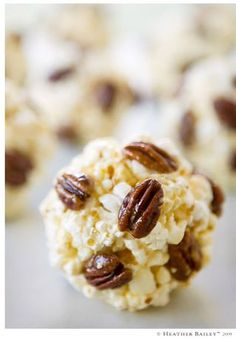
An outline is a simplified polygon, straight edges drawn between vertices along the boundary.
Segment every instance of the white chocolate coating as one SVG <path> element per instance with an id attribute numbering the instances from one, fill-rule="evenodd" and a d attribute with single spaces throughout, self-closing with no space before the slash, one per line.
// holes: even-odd
<path id="1" fill-rule="evenodd" d="M 51 262 L 55 266 L 59 267 L 72 285 L 88 297 L 99 297 L 119 309 L 126 309 L 134 311 L 146 308 L 150 305 L 157 306 L 164 306 L 169 302 L 170 292 L 182 283 L 173 278 L 165 265 L 169 261 L 168 244 L 178 244 L 182 240 L 187 226 L 192 230 L 200 245 L 203 255 L 203 266 L 209 261 L 211 242 L 211 234 L 216 222 L 216 217 L 211 211 L 212 191 L 208 180 L 200 175 L 192 175 L 192 167 L 168 140 L 159 140 L 156 144 L 167 152 L 177 160 L 179 167 L 177 171 L 165 175 L 148 169 L 138 162 L 124 157 L 121 146 L 114 139 L 98 139 L 88 144 L 81 155 L 76 156 L 69 166 L 61 171 L 58 175 L 65 173 L 77 175 L 84 173 L 93 177 L 95 190 L 82 209 L 75 211 L 68 209 L 58 197 L 57 192 L 53 188 L 40 207 L 45 223 Z M 133 238 L 128 232 L 121 232 L 118 228 L 118 212 L 124 198 L 131 188 L 147 178 L 152 178 L 158 180 L 164 192 L 164 200 L 160 217 L 151 233 L 140 239 Z M 132 270 L 133 278 L 129 283 L 115 289 L 107 289 L 100 291 L 88 284 L 82 272 L 84 262 L 92 255 L 103 251 L 105 249 L 109 249 L 117 255 L 124 265 Z M 147 137 L 141 139 L 147 142 L 154 142 Z"/>

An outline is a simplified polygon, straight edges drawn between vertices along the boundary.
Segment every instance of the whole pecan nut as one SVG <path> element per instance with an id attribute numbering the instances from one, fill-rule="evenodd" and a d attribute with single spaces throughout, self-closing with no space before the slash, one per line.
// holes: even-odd
<path id="1" fill-rule="evenodd" d="M 213 199 L 212 197 L 211 205 L 210 205 L 212 213 L 217 214 L 215 215 L 220 216 L 222 213 L 222 209 L 225 198 L 224 199 L 224 194 L 221 188 L 211 179 L 204 173 L 195 168 L 193 172 L 193 174 L 201 175 L 202 176 L 206 179 L 207 179 L 211 187 L 212 191 Z"/>
<path id="2" fill-rule="evenodd" d="M 155 170 L 162 173 L 167 173 L 171 172 L 176 171 L 178 167 L 176 162 L 167 152 L 153 144 L 144 142 L 132 142 L 124 148 L 124 155 L 129 159 L 138 161 L 146 167 L 152 170 Z"/>
<path id="3" fill-rule="evenodd" d="M 226 98 L 220 97 L 222 98 L 217 98 L 214 102 L 214 107 L 219 120 L 227 127 L 231 129 L 236 130 L 236 102 L 233 101 L 227 98 Z"/>
<path id="4" fill-rule="evenodd" d="M 224 194 L 220 187 L 214 181 L 207 177 L 208 180 L 211 186 L 212 190 L 213 198 L 211 204 L 211 211 L 218 216 L 219 216 L 222 214 L 222 210 L 224 201 Z"/>
<path id="5" fill-rule="evenodd" d="M 233 151 L 230 157 L 230 168 L 232 171 L 236 171 L 236 150 L 234 151 Z"/>
<path id="6" fill-rule="evenodd" d="M 59 69 L 55 71 L 51 74 L 49 75 L 48 80 L 51 82 L 55 82 L 62 81 L 66 79 L 72 75 L 74 72 L 75 74 L 75 67 L 73 66 L 67 66 L 69 67 Z"/>
<path id="7" fill-rule="evenodd" d="M 236 89 L 236 76 L 234 76 L 232 80 L 232 84 L 234 88 L 235 87 Z"/>
<path id="8" fill-rule="evenodd" d="M 65 141 L 71 143 L 75 143 L 78 137 L 78 132 L 73 126 L 67 125 L 69 126 L 62 126 L 59 128 L 58 128 L 57 132 L 56 132 L 59 139 L 63 141 Z"/>
<path id="9" fill-rule="evenodd" d="M 170 244 L 168 246 L 169 260 L 167 265 L 173 277 L 177 280 L 182 281 L 186 281 L 191 275 L 195 271 L 200 271 L 202 264 L 202 255 L 201 248 L 198 242 L 192 232 L 188 229 L 186 229 L 184 237 L 180 243 L 176 245 Z"/>
<path id="10" fill-rule="evenodd" d="M 10 151 L 6 151 L 5 154 L 5 180 L 8 185 L 14 186 L 18 186 L 22 185 L 27 182 L 28 176 L 28 175 L 31 171 L 33 168 L 33 163 L 30 157 L 22 152 L 17 150 L 12 150 Z"/>
<path id="11" fill-rule="evenodd" d="M 91 257 L 85 265 L 85 271 L 84 275 L 88 283 L 94 286 L 100 290 L 111 288 L 112 289 L 120 287 L 132 280 L 132 273 L 130 269 L 125 268 L 123 264 L 120 262 L 118 257 L 114 254 L 96 254 Z"/>
<path id="12" fill-rule="evenodd" d="M 80 209 L 84 205 L 85 201 L 89 198 L 91 193 L 93 189 L 93 182 L 91 177 L 84 174 L 78 177 L 74 175 L 70 174 L 64 174 L 58 178 L 55 188 L 58 195 L 60 199 L 69 209 L 76 210 Z"/>
<path id="13" fill-rule="evenodd" d="M 141 238 L 147 236 L 152 230 L 155 226 L 160 215 L 161 209 L 160 209 L 163 203 L 163 191 L 161 185 L 157 180 L 151 179 L 147 179 L 137 186 L 130 191 L 124 199 L 120 208 L 118 216 L 118 226 L 121 231 L 126 231 L 130 232 L 133 237 L 137 238 Z"/>
<path id="14" fill-rule="evenodd" d="M 95 96 L 96 100 L 99 105 L 104 111 L 108 111 L 111 108 L 114 101 L 117 93 L 117 89 L 115 85 L 111 82 L 107 82 L 98 83 L 95 89 Z"/>
<path id="15" fill-rule="evenodd" d="M 181 141 L 184 146 L 192 146 L 195 140 L 196 136 L 196 120 L 194 114 L 190 111 L 184 114 L 180 122 L 179 132 L 179 136 Z"/>

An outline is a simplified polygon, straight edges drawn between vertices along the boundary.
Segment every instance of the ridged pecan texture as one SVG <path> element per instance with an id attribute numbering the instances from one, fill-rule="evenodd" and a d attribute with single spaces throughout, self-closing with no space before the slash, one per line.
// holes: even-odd
<path id="1" fill-rule="evenodd" d="M 58 178 L 55 188 L 58 195 L 60 199 L 64 204 L 68 208 L 74 210 L 78 210 L 84 205 L 86 201 L 90 196 L 93 190 L 93 181 L 91 177 L 86 175 L 77 176 L 70 174 L 64 174 Z"/>
<path id="2" fill-rule="evenodd" d="M 128 231 L 133 237 L 138 238 L 142 238 L 148 235 L 152 230 L 155 226 L 157 222 L 161 212 L 161 207 L 163 203 L 163 196 L 164 194 L 161 185 L 157 180 L 151 179 L 147 179 L 137 186 L 130 191 L 124 199 L 118 214 L 118 224 L 120 231 Z"/>
<path id="3" fill-rule="evenodd" d="M 154 170 L 161 173 L 169 173 L 177 170 L 178 167 L 176 162 L 167 152 L 153 144 L 144 142 L 132 142 L 124 148 L 124 155 L 131 160 L 135 160 L 139 162 L 149 169 Z"/>
<path id="4" fill-rule="evenodd" d="M 192 232 L 188 229 L 186 229 L 184 237 L 180 243 L 176 245 L 170 244 L 168 247 L 169 256 L 170 256 L 167 266 L 169 268 L 172 275 L 176 280 L 182 281 L 186 281 L 191 276 L 194 271 L 200 271 L 202 264 L 202 254 L 200 246 L 198 242 Z"/>
<path id="5" fill-rule="evenodd" d="M 88 283 L 100 290 L 107 289 L 111 289 L 118 288 L 126 284 L 132 280 L 132 272 L 123 265 L 115 254 L 96 254 L 91 257 L 85 264 L 85 270 L 84 274 L 86 279 Z"/>

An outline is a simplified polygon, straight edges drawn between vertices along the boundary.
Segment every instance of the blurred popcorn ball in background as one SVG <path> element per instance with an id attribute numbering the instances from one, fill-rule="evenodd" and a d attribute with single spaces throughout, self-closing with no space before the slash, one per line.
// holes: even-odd
<path id="1" fill-rule="evenodd" d="M 39 115 L 31 108 L 23 90 L 21 90 L 8 79 L 6 82 L 6 143 L 5 162 L 6 198 L 6 215 L 8 218 L 15 217 L 22 213 L 26 208 L 27 204 L 28 194 L 34 182 L 40 177 L 42 166 L 46 167 L 47 162 L 52 153 L 54 145 L 52 136 L 49 131 L 46 124 L 41 120 Z"/>
<path id="2" fill-rule="evenodd" d="M 207 57 L 225 53 L 235 48 L 236 44 L 236 31 L 235 27 L 236 15 L 236 11 L 234 6 L 211 5 L 195 7 L 191 12 L 185 12 L 181 14 L 177 12 L 168 17 L 163 16 L 158 22 L 154 28 L 152 36 L 153 44 L 153 61 L 154 85 L 157 96 L 168 97 L 176 95 L 183 80 L 185 72 L 194 64 Z"/>
<path id="3" fill-rule="evenodd" d="M 166 106 L 163 110 L 165 128 L 163 130 L 164 134 L 174 137 L 178 142 L 187 156 L 193 163 L 220 183 L 227 189 L 236 189 L 236 88 L 235 84 L 236 74 L 236 57 L 233 55 L 209 59 L 198 64 L 186 73 L 185 80 L 179 94 L 179 98 Z"/>

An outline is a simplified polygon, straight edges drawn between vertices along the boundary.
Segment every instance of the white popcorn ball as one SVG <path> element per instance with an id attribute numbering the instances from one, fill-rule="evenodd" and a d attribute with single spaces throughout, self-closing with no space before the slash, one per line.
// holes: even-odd
<path id="1" fill-rule="evenodd" d="M 74 158 L 70 165 L 59 172 L 55 180 L 54 187 L 42 203 L 41 208 L 47 231 L 49 251 L 55 265 L 59 266 L 73 286 L 89 297 L 98 297 L 119 309 L 133 311 L 143 309 L 151 305 L 162 306 L 168 303 L 171 291 L 189 281 L 208 261 L 212 230 L 221 211 L 222 201 L 217 200 L 221 193 L 220 188 L 213 195 L 212 190 L 217 188 L 206 177 L 194 174 L 192 166 L 184 159 L 171 142 L 156 141 L 146 137 L 124 146 L 112 139 L 98 139 L 87 145 L 81 155 Z M 134 161 L 144 168 L 141 172 L 134 170 Z M 109 180 L 109 185 L 103 184 Z"/>

